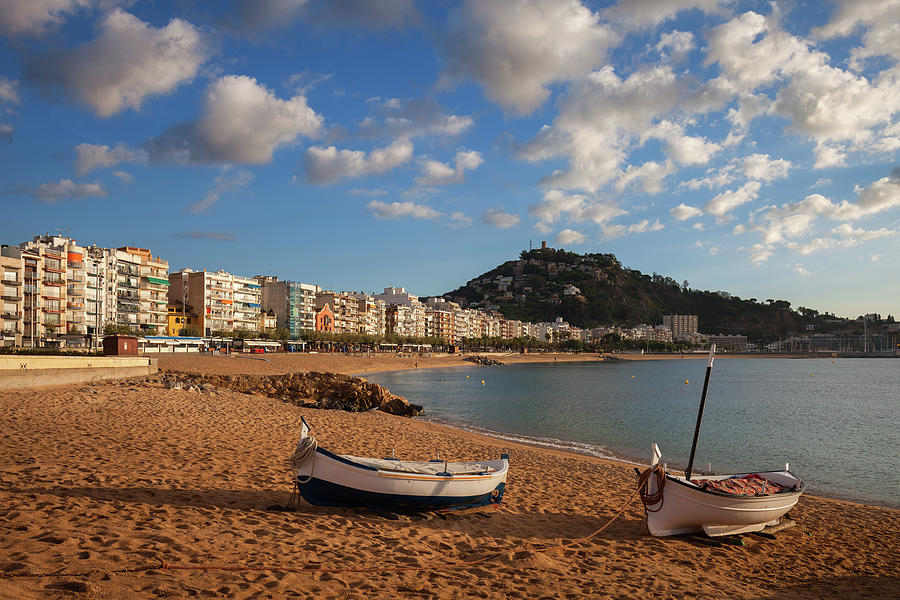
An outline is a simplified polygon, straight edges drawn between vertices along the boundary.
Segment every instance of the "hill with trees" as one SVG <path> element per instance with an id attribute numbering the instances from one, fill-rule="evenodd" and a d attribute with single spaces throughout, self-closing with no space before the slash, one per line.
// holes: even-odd
<path id="1" fill-rule="evenodd" d="M 560 249 L 543 248 L 521 252 L 519 259 L 506 262 L 443 296 L 466 307 L 500 311 L 506 318 L 534 322 L 552 321 L 559 317 L 580 328 L 592 328 L 604 325 L 634 326 L 642 323 L 659 325 L 666 314 L 697 314 L 701 332 L 710 334 L 745 335 L 752 341 L 769 342 L 812 329 L 818 332 L 844 329 L 855 322 L 801 307 L 792 311 L 790 302 L 778 299 L 742 299 L 724 291 L 707 291 L 692 289 L 687 281 L 680 282 L 657 274 L 647 275 L 624 266 L 613 254 L 593 253 L 582 255 Z"/>

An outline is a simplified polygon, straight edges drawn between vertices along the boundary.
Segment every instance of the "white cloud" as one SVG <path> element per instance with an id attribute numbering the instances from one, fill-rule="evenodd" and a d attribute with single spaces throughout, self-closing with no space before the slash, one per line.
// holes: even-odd
<path id="1" fill-rule="evenodd" d="M 362 151 L 338 150 L 333 146 L 325 147 L 309 147 L 305 159 L 305 167 L 307 179 L 312 184 L 328 184 L 344 178 L 384 173 L 409 161 L 413 154 L 413 144 L 406 139 L 395 141 L 387 147 L 375 149 L 368 154 Z"/>
<path id="2" fill-rule="evenodd" d="M 247 185 L 254 179 L 254 175 L 248 171 L 243 169 L 233 170 L 226 168 L 221 175 L 215 178 L 215 186 L 207 193 L 203 199 L 188 206 L 188 210 L 194 214 L 204 213 L 210 209 L 220 198 L 222 194 L 238 189 Z"/>
<path id="3" fill-rule="evenodd" d="M 714 189 L 722 187 L 736 181 L 738 177 L 737 165 L 733 160 L 728 164 L 708 169 L 706 172 L 707 176 L 702 178 L 695 178 L 679 184 L 679 187 L 686 187 L 692 190 L 696 190 L 705 187 L 709 189 Z"/>
<path id="4" fill-rule="evenodd" d="M 0 104 L 9 104 L 14 105 L 20 103 L 20 97 L 18 91 L 18 83 L 9 79 L 2 75 L 0 75 Z"/>
<path id="5" fill-rule="evenodd" d="M 703 211 L 698 208 L 686 205 L 684 203 L 680 203 L 679 205 L 670 209 L 670 213 L 677 221 L 682 221 L 702 215 Z"/>
<path id="6" fill-rule="evenodd" d="M 586 236 L 582 233 L 571 229 L 564 229 L 558 233 L 555 239 L 555 243 L 561 246 L 582 244 L 586 240 Z"/>
<path id="7" fill-rule="evenodd" d="M 279 147 L 292 144 L 299 136 L 314 137 L 320 134 L 323 119 L 308 106 L 305 96 L 296 95 L 287 100 L 279 99 L 267 88 L 251 77 L 231 75 L 220 78 L 208 89 L 205 100 L 205 115 L 195 128 L 203 141 L 210 160 L 248 164 L 262 164 L 270 162 L 274 151 Z"/>
<path id="8" fill-rule="evenodd" d="M 879 179 L 865 188 L 856 188 L 859 200 L 855 203 L 844 200 L 834 202 L 819 194 L 812 194 L 800 201 L 786 203 L 778 207 L 772 206 L 752 215 L 747 228 L 760 234 L 764 246 L 771 251 L 777 243 L 792 251 L 805 255 L 839 247 L 849 247 L 868 240 L 894 235 L 897 231 L 883 227 L 876 230 L 867 230 L 853 227 L 849 222 L 900 206 L 900 177 L 893 176 Z M 816 221 L 821 218 L 844 222 L 825 234 L 816 232 Z"/>
<path id="9" fill-rule="evenodd" d="M 230 164 L 264 164 L 270 162 L 276 149 L 294 144 L 299 136 L 314 138 L 321 133 L 323 119 L 307 103 L 305 96 L 297 95 L 285 100 L 276 97 L 273 92 L 253 78 L 245 76 L 231 75 L 222 77 L 209 85 L 204 98 L 203 114 L 198 122 L 178 124 L 145 143 L 152 162 L 185 161 L 200 163 L 216 162 Z"/>
<path id="10" fill-rule="evenodd" d="M 568 94 L 560 100 L 558 114 L 551 126 L 544 126 L 535 137 L 519 149 L 518 153 L 521 158 L 531 161 L 545 160 L 565 156 L 569 160 L 568 169 L 555 171 L 541 179 L 541 185 L 563 189 L 580 189 L 593 193 L 618 177 L 631 145 L 656 127 L 655 121 L 676 106 L 680 89 L 683 85 L 668 66 L 636 71 L 623 80 L 616 75 L 611 67 L 604 67 L 584 78 L 570 83 Z M 672 134 L 671 151 L 681 157 L 680 138 Z M 700 143 L 702 151 L 710 151 L 710 147 Z"/>
<path id="11" fill-rule="evenodd" d="M 118 170 L 113 172 L 113 175 L 120 180 L 121 183 L 125 185 L 131 184 L 134 180 L 134 176 L 127 172 Z"/>
<path id="12" fill-rule="evenodd" d="M 658 163 L 654 161 L 649 161 L 640 166 L 630 165 L 622 172 L 616 182 L 615 187 L 620 193 L 633 183 L 642 182 L 641 189 L 648 194 L 657 194 L 662 192 L 663 188 L 663 180 L 675 170 L 669 160 L 664 163 Z"/>
<path id="13" fill-rule="evenodd" d="M 433 220 L 441 218 L 444 214 L 430 207 L 412 202 L 398 202 L 388 203 L 372 200 L 366 205 L 376 218 L 383 219 L 394 219 L 407 218 Z"/>
<path id="14" fill-rule="evenodd" d="M 755 244 L 748 251 L 750 260 L 755 264 L 759 264 L 766 261 L 773 253 L 772 247 L 761 244 Z"/>
<path id="15" fill-rule="evenodd" d="M 855 191 L 859 194 L 858 204 L 859 208 L 866 214 L 871 214 L 883 211 L 892 208 L 900 206 L 900 168 L 896 168 L 890 177 L 884 177 L 863 188 L 857 187 Z"/>
<path id="16" fill-rule="evenodd" d="M 429 160 L 422 161 L 421 170 L 422 175 L 415 180 L 417 186 L 440 186 L 464 182 L 465 172 L 469 170 L 473 170 L 480 166 L 484 161 L 480 153 L 476 151 L 459 151 L 455 157 L 455 167 L 452 168 L 448 165 L 439 161 Z"/>
<path id="17" fill-rule="evenodd" d="M 642 136 L 642 142 L 647 139 L 654 138 L 666 141 L 665 150 L 668 156 L 677 163 L 683 165 L 700 165 L 708 163 L 714 154 L 721 150 L 721 146 L 713 142 L 709 142 L 702 137 L 688 136 L 681 125 L 663 119 L 659 124 L 644 132 Z"/>
<path id="18" fill-rule="evenodd" d="M 607 50 L 618 41 L 618 37 L 610 27 L 600 22 L 596 14 L 576 0 L 536 0 L 526 3 L 515 0 L 495 0 L 491 2 L 469 0 L 449 18 L 449 33 L 442 46 L 447 63 L 443 83 L 470 77 L 484 86 L 487 97 L 507 110 L 520 114 L 530 113 L 545 102 L 550 93 L 548 86 L 555 82 L 571 80 L 584 75 L 604 62 Z"/>
<path id="19" fill-rule="evenodd" d="M 767 86 L 778 86 L 773 109 L 776 114 L 789 120 L 789 128 L 816 141 L 819 146 L 849 141 L 859 150 L 872 151 L 872 137 L 879 137 L 878 128 L 891 123 L 892 116 L 900 109 L 900 90 L 897 78 L 887 71 L 880 78 L 868 79 L 829 65 L 830 57 L 825 53 L 811 50 L 809 42 L 791 35 L 779 28 L 780 13 L 776 8 L 768 18 L 754 12 L 748 12 L 711 30 L 706 63 L 718 65 L 732 94 L 744 96 Z M 820 156 L 819 167 L 836 164 L 834 157 Z"/>
<path id="20" fill-rule="evenodd" d="M 473 221 L 471 218 L 465 215 L 461 212 L 456 211 L 450 214 L 449 218 L 454 223 L 451 223 L 450 227 L 457 228 L 467 227 L 471 225 Z"/>
<path id="21" fill-rule="evenodd" d="M 862 69 L 861 61 L 867 58 L 883 55 L 891 56 L 896 60 L 900 60 L 900 29 L 896 26 L 900 19 L 900 5 L 894 0 L 870 0 L 866 2 L 855 0 L 837 1 L 838 9 L 830 21 L 824 26 L 813 31 L 824 39 L 845 37 L 853 33 L 860 25 L 864 28 L 861 47 L 854 48 L 851 52 L 851 64 L 854 69 Z"/>
<path id="22" fill-rule="evenodd" d="M 19 104 L 21 100 L 18 91 L 18 82 L 10 80 L 0 74 L 0 108 L 7 112 L 11 112 L 10 105 L 15 105 Z M 15 129 L 13 125 L 6 123 L 0 122 L 0 139 L 5 139 L 8 141 L 12 141 L 14 135 Z"/>
<path id="23" fill-rule="evenodd" d="M 663 56 L 668 56 L 674 61 L 678 61 L 683 60 L 686 56 L 694 47 L 693 33 L 685 31 L 673 31 L 660 34 L 660 41 L 655 45 L 655 50 Z"/>
<path id="24" fill-rule="evenodd" d="M 720 248 L 716 246 L 699 240 L 694 243 L 694 247 L 702 250 L 712 256 L 718 255 Z"/>
<path id="25" fill-rule="evenodd" d="M 769 155 L 765 154 L 753 154 L 743 158 L 742 165 L 744 172 L 749 179 L 764 181 L 768 182 L 786 177 L 791 166 L 791 162 L 783 159 L 770 159 Z"/>
<path id="26" fill-rule="evenodd" d="M 474 120 L 468 116 L 446 114 L 441 106 L 431 98 L 408 100 L 392 98 L 387 100 L 378 99 L 375 109 L 379 118 L 368 117 L 360 124 L 356 136 L 368 138 L 413 138 L 426 135 L 449 136 L 459 135 L 472 127 Z"/>
<path id="27" fill-rule="evenodd" d="M 541 201 L 529 207 L 529 213 L 540 221 L 536 226 L 541 233 L 547 233 L 553 228 L 549 227 L 564 217 L 575 224 L 590 221 L 601 225 L 618 216 L 626 214 L 624 210 L 610 203 L 600 202 L 579 194 L 567 194 L 559 190 L 549 190 L 544 193 Z"/>
<path id="28" fill-rule="evenodd" d="M 497 209 L 491 209 L 482 214 L 481 219 L 483 223 L 490 226 L 504 229 L 513 227 L 520 222 L 520 217 L 516 215 Z"/>
<path id="29" fill-rule="evenodd" d="M 751 181 L 734 191 L 728 190 L 716 196 L 704 206 L 704 211 L 721 219 L 730 211 L 757 198 L 761 185 L 758 181 Z"/>
<path id="30" fill-rule="evenodd" d="M 627 234 L 637 234 L 661 230 L 665 227 L 657 220 L 652 223 L 648 220 L 644 220 L 627 226 L 619 224 L 609 225 L 603 225 L 601 228 L 605 239 L 614 239 Z"/>
<path id="31" fill-rule="evenodd" d="M 0 34 L 12 37 L 27 35 L 40 35 L 46 33 L 62 24 L 67 16 L 84 10 L 96 8 L 107 9 L 117 5 L 124 5 L 131 4 L 134 0 L 4 0 L 3 8 L 0 12 Z"/>
<path id="32" fill-rule="evenodd" d="M 148 156 L 145 150 L 137 148 L 130 148 L 121 143 L 112 148 L 106 145 L 97 145 L 82 143 L 75 147 L 76 159 L 75 164 L 78 175 L 82 176 L 93 170 L 111 167 L 121 163 L 130 162 L 143 162 L 147 160 Z"/>
<path id="33" fill-rule="evenodd" d="M 867 230 L 859 228 L 855 228 L 849 224 L 845 223 L 834 228 L 833 233 L 839 237 L 843 245 L 848 246 L 856 245 L 861 242 L 894 235 L 898 232 L 883 227 L 877 230 Z"/>
<path id="34" fill-rule="evenodd" d="M 191 81 L 210 53 L 204 34 L 197 28 L 182 19 L 172 19 L 165 28 L 157 29 L 128 13 L 116 8 L 102 19 L 99 36 L 73 49 L 53 51 L 47 54 L 26 59 L 25 70 L 26 79 L 40 86 L 61 89 L 88 105 L 101 117 L 108 117 L 128 108 L 139 109 L 146 98 L 171 93 L 178 85 Z"/>
<path id="35" fill-rule="evenodd" d="M 798 263 L 792 266 L 791 269 L 794 272 L 802 276 L 806 276 L 810 275 L 810 272 L 804 268 L 802 264 Z"/>
<path id="36" fill-rule="evenodd" d="M 844 166 L 846 159 L 846 153 L 842 147 L 831 146 L 822 144 L 816 148 L 816 160 L 813 169 L 825 169 L 838 166 Z"/>
<path id="37" fill-rule="evenodd" d="M 604 18 L 620 22 L 627 26 L 634 28 L 640 28 L 650 26 L 654 26 L 667 20 L 686 10 L 697 9 L 710 13 L 716 12 L 717 7 L 721 0 L 619 0 L 615 5 L 602 11 Z"/>
<path id="38" fill-rule="evenodd" d="M 106 197 L 107 193 L 100 182 L 82 183 L 76 183 L 69 179 L 63 179 L 55 182 L 49 182 L 43 183 L 33 188 L 24 188 L 19 190 L 21 193 L 32 196 L 40 202 L 49 203 L 55 203 L 67 198 Z"/>

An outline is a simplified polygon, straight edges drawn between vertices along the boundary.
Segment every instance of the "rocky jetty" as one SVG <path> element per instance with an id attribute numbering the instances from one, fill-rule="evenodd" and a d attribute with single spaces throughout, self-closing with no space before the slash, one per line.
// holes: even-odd
<path id="1" fill-rule="evenodd" d="M 491 358 L 479 355 L 472 355 L 464 358 L 461 360 L 472 362 L 480 365 L 487 366 L 503 366 L 505 363 L 499 361 Z"/>
<path id="2" fill-rule="evenodd" d="M 420 405 L 411 404 L 405 398 L 392 394 L 387 388 L 358 377 L 332 373 L 309 372 L 280 375 L 205 375 L 167 371 L 158 376 L 165 387 L 193 391 L 214 391 L 218 388 L 226 388 L 240 393 L 259 394 L 297 404 L 302 407 L 345 410 L 351 412 L 358 412 L 376 409 L 395 415 L 412 417 L 420 414 L 424 408 Z"/>

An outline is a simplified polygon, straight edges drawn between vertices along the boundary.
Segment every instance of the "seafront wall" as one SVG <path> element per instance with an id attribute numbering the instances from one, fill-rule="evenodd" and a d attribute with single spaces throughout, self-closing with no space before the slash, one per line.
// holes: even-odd
<path id="1" fill-rule="evenodd" d="M 153 374 L 158 371 L 157 359 L 145 357 L 102 357 L 9 355 L 0 357 L 0 391 L 5 390 L 83 383 L 102 380 L 123 378 Z"/>

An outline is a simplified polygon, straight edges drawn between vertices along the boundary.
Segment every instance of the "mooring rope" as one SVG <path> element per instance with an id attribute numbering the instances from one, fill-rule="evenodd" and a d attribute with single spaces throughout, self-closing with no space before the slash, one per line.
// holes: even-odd
<path id="1" fill-rule="evenodd" d="M 299 469 L 313 458 L 317 449 L 317 441 L 313 436 L 302 437 L 298 443 L 290 460 L 290 464 L 294 471 L 294 477 Z M 312 470 L 309 475 L 302 481 L 298 480 L 299 483 L 308 483 L 312 478 Z"/>
<path id="2" fill-rule="evenodd" d="M 666 481 L 666 476 L 665 471 L 658 462 L 657 464 L 639 473 L 637 490 L 640 494 L 641 501 L 648 512 L 657 512 L 662 509 L 664 498 L 664 489 Z M 655 475 L 656 490 L 652 495 L 649 491 L 650 477 Z M 649 508 L 658 504 L 657 508 Z"/>

